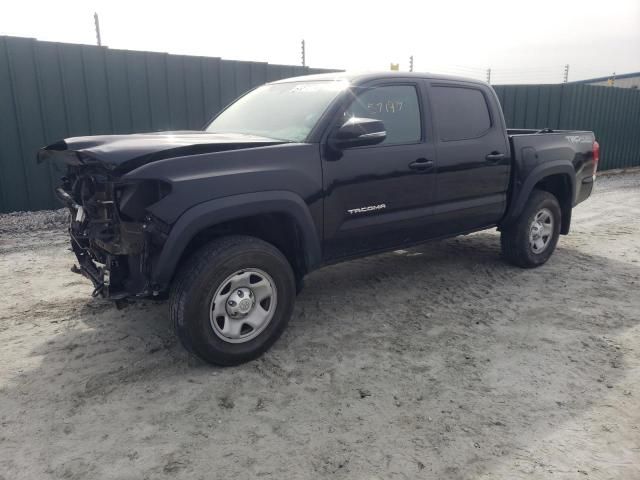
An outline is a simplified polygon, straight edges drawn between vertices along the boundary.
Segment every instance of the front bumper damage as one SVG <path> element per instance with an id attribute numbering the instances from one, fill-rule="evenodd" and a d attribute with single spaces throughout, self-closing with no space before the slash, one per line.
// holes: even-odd
<path id="1" fill-rule="evenodd" d="M 79 262 L 70 269 L 75 273 L 81 274 L 92 282 L 94 289 L 92 295 L 119 301 L 129 297 L 145 297 L 159 294 L 151 280 L 152 260 L 166 239 L 167 226 L 147 214 L 142 215 L 139 206 L 135 206 L 138 218 L 130 218 L 120 212 L 118 205 L 124 194 L 125 198 L 131 198 L 131 193 L 127 194 L 127 189 L 134 189 L 138 186 L 125 185 L 102 175 L 81 174 L 74 176 L 64 177 L 62 186 L 56 189 L 56 195 L 70 210 L 69 232 L 71 240 L 71 248 Z"/>

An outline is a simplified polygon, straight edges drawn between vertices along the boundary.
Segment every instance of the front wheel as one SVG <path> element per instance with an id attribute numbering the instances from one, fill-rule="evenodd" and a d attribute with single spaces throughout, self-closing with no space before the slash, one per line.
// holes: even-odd
<path id="1" fill-rule="evenodd" d="M 513 224 L 503 228 L 501 234 L 501 243 L 503 255 L 510 263 L 523 268 L 532 268 L 544 264 L 551 256 L 557 244 L 561 226 L 561 209 L 555 196 L 548 192 L 534 189 L 523 211 L 519 217 Z"/>
<path id="2" fill-rule="evenodd" d="M 254 237 L 240 236 L 230 236 L 216 239 L 191 256 L 178 274 L 171 293 L 170 310 L 176 333 L 185 347 L 206 361 L 218 365 L 236 365 L 256 358 L 269 348 L 283 332 L 292 313 L 296 289 L 294 275 L 290 264 L 281 252 L 272 245 Z"/>

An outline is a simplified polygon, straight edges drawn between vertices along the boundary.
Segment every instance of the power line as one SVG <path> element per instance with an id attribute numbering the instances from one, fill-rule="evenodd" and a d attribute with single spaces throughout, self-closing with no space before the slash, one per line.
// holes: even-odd
<path id="1" fill-rule="evenodd" d="M 527 67 L 514 67 L 500 68 L 490 67 L 484 68 L 472 66 L 455 64 L 449 65 L 434 65 L 428 70 L 434 73 L 446 74 L 466 77 L 484 80 L 492 84 L 505 83 L 535 83 L 556 84 L 568 81 L 568 66 L 545 66 L 537 67 L 533 66 Z"/>
<path id="2" fill-rule="evenodd" d="M 482 71 L 485 70 L 481 67 L 469 66 L 454 64 L 448 66 L 451 66 L 449 67 L 465 69 L 470 70 Z"/>
<path id="3" fill-rule="evenodd" d="M 551 66 L 529 67 L 520 67 L 516 68 L 500 67 L 495 68 L 500 71 L 511 72 L 519 72 L 542 71 L 560 71 L 564 67 L 559 65 L 560 66 Z"/>

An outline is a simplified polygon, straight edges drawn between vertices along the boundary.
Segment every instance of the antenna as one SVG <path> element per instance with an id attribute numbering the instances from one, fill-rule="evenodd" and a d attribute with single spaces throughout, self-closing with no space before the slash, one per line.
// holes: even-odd
<path id="1" fill-rule="evenodd" d="M 569 68 L 569 64 L 566 64 L 564 68 L 564 76 L 563 83 L 567 83 L 568 82 Z"/>
<path id="2" fill-rule="evenodd" d="M 412 72 L 414 71 L 414 58 L 412 54 L 409 58 L 409 71 Z"/>
<path id="3" fill-rule="evenodd" d="M 306 62 L 305 45 L 305 41 L 304 38 L 301 42 L 301 58 L 303 68 L 305 65 L 306 67 Z"/>
<path id="4" fill-rule="evenodd" d="M 97 44 L 98 46 L 102 46 L 100 29 L 99 18 L 97 12 L 95 12 L 94 15 L 94 21 L 96 33 Z"/>
<path id="5" fill-rule="evenodd" d="M 491 82 L 491 68 L 487 68 L 486 73 L 486 82 L 490 84 Z"/>

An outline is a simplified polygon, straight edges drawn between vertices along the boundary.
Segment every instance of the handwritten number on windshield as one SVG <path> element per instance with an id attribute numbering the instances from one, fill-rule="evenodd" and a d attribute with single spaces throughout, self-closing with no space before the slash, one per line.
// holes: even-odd
<path id="1" fill-rule="evenodd" d="M 386 102 L 371 103 L 367 104 L 367 109 L 369 113 L 374 114 L 388 113 L 393 114 L 398 113 L 402 111 L 404 102 L 400 101 L 395 101 L 389 100 Z"/>

